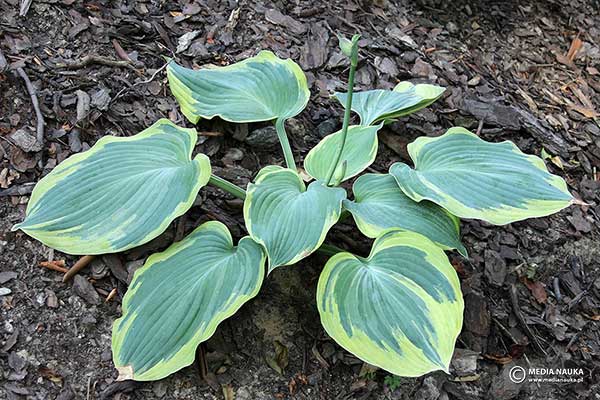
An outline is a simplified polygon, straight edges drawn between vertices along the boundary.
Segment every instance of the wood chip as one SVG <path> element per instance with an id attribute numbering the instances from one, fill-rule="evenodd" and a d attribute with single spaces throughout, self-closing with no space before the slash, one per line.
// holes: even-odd
<path id="1" fill-rule="evenodd" d="M 581 48 L 583 44 L 583 42 L 578 38 L 580 37 L 575 37 L 572 42 L 568 52 L 566 56 L 569 61 L 573 62 L 577 54 L 577 53 Z"/>

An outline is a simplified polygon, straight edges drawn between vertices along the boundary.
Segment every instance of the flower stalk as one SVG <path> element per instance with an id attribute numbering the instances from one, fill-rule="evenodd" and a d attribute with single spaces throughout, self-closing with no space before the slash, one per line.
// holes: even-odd
<path id="1" fill-rule="evenodd" d="M 355 74 L 358 62 L 358 40 L 360 39 L 360 35 L 354 35 L 351 41 L 348 40 L 342 37 L 339 38 L 341 50 L 344 54 L 350 57 L 350 69 L 348 81 L 348 92 L 345 107 L 340 146 L 326 180 L 326 185 L 329 186 L 341 160 L 341 159 L 346 142 L 349 122 L 351 113 L 352 99 Z"/>

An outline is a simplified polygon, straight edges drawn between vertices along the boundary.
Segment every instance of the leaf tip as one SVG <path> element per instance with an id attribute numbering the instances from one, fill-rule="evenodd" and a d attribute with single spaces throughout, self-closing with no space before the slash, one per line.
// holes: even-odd
<path id="1" fill-rule="evenodd" d="M 456 249 L 461 256 L 467 259 L 469 258 L 468 252 L 465 246 L 461 244 L 456 248 Z"/>
<path id="2" fill-rule="evenodd" d="M 573 196 L 572 197 L 570 204 L 584 206 L 589 206 L 591 205 Z"/>
<path id="3" fill-rule="evenodd" d="M 132 366 L 130 365 L 126 365 L 128 366 L 116 366 L 116 368 L 118 372 L 118 376 L 115 381 L 133 380 L 134 378 L 134 371 Z"/>
<path id="4" fill-rule="evenodd" d="M 395 177 L 395 175 L 399 175 L 405 171 L 410 168 L 407 164 L 400 162 L 395 162 L 390 166 L 389 170 L 389 174 Z"/>

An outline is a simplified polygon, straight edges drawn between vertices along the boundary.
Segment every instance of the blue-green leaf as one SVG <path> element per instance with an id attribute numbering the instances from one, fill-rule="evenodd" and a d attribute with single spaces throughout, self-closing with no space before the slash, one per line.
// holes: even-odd
<path id="1" fill-rule="evenodd" d="M 375 159 L 377 154 L 378 144 L 377 133 L 382 125 L 377 126 L 350 126 L 348 129 L 346 142 L 341 157 L 341 161 L 334 174 L 337 183 L 341 182 L 355 176 L 366 169 Z M 341 146 L 342 136 L 341 130 L 326 137 L 310 151 L 304 161 L 304 166 L 307 173 L 312 177 L 319 180 L 326 180 L 333 161 Z M 343 161 L 347 161 L 344 168 Z"/>
<path id="2" fill-rule="evenodd" d="M 261 246 L 248 237 L 242 238 L 236 248 L 227 229 L 221 222 L 206 222 L 183 240 L 174 244 L 163 252 L 150 256 L 142 268 L 137 271 L 123 301 L 123 316 L 116 321 L 113 328 L 112 345 L 114 362 L 120 373 L 119 380 L 128 379 L 143 381 L 160 379 L 192 363 L 197 345 L 210 338 L 223 320 L 231 316 L 246 302 L 257 294 L 263 281 L 265 257 Z"/>
<path id="3" fill-rule="evenodd" d="M 352 110 L 358 114 L 361 122 L 360 125 L 371 125 L 381 121 L 393 119 L 408 115 L 421 109 L 426 107 L 438 99 L 446 89 L 438 86 L 426 84 L 419 84 L 415 85 L 409 82 L 401 82 L 392 91 L 379 89 L 353 93 Z M 337 92 L 333 94 L 344 107 L 346 105 L 347 93 L 341 93 Z"/>
<path id="4" fill-rule="evenodd" d="M 354 201 L 344 200 L 343 205 L 352 215 L 359 229 L 366 237 L 374 238 L 381 235 L 384 231 L 395 228 L 416 232 L 424 235 L 444 249 L 456 249 L 466 257 L 467 253 L 460 240 L 460 225 L 458 219 L 437 205 L 427 201 L 415 202 L 403 193 L 392 176 L 387 174 L 365 174 L 358 178 L 353 185 Z"/>
<path id="5" fill-rule="evenodd" d="M 543 161 L 536 156 L 523 154 L 512 142 L 491 143 L 485 141 L 463 128 L 452 128 L 440 137 L 433 138 L 422 137 L 408 145 L 408 151 L 415 164 L 414 170 L 402 163 L 393 164 L 390 169 L 390 174 L 394 176 L 400 188 L 415 201 L 430 200 L 440 205 L 456 216 L 463 218 L 477 218 L 499 225 L 534 217 L 544 216 L 557 212 L 571 204 L 572 198 L 563 179 L 548 172 Z"/>
<path id="6" fill-rule="evenodd" d="M 328 187 L 317 181 L 313 182 L 306 188 L 300 176 L 292 170 L 274 166 L 269 166 L 260 171 L 254 183 L 249 184 L 244 206 L 244 217 L 246 226 L 251 237 L 265 247 L 269 260 L 269 272 L 279 266 L 293 264 L 313 253 L 323 242 L 328 231 L 339 219 L 342 201 L 346 196 L 345 189 Z"/>
<path id="7" fill-rule="evenodd" d="M 161 234 L 175 218 L 186 212 L 192 205 L 200 188 L 208 182 L 211 170 L 208 158 L 202 154 L 190 159 L 198 136 L 195 130 L 181 128 L 166 119 L 162 119 L 135 136 L 127 137 L 104 136 L 90 150 L 70 157 L 61 163 L 35 186 L 28 204 L 25 220 L 12 229 L 20 229 L 48 246 L 70 254 L 90 255 L 118 252 L 146 243 Z"/>
<path id="8" fill-rule="evenodd" d="M 388 232 L 377 239 L 368 258 L 364 259 L 345 252 L 336 254 L 327 263 L 319 279 L 317 291 L 317 303 L 323 326 L 329 335 L 343 347 L 364 361 L 400 376 L 419 376 L 434 370 L 448 370 L 456 339 L 461 330 L 464 306 L 458 278 L 442 249 L 425 237 L 415 232 Z"/>
<path id="9" fill-rule="evenodd" d="M 283 60 L 269 51 L 261 51 L 258 55 L 229 66 L 196 70 L 187 69 L 171 61 L 167 69 L 170 88 L 180 104 L 183 114 L 194 124 L 201 118 L 209 119 L 218 116 L 225 120 L 238 123 L 264 121 L 276 119 L 285 120 L 298 114 L 305 108 L 310 96 L 305 75 L 298 65 L 289 59 Z"/>

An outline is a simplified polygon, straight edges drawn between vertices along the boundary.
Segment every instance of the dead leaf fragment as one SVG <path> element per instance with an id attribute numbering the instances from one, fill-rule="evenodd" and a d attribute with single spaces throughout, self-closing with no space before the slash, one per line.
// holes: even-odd
<path id="1" fill-rule="evenodd" d="M 498 364 L 503 365 L 510 363 L 513 359 L 511 356 L 507 355 L 486 354 L 485 354 L 484 353 L 483 357 L 489 360 L 493 361 Z"/>
<path id="2" fill-rule="evenodd" d="M 329 364 L 321 354 L 318 350 L 315 343 L 312 348 L 311 351 L 313 355 L 321 365 L 323 368 L 327 369 L 330 367 Z"/>
<path id="3" fill-rule="evenodd" d="M 128 54 L 127 53 L 116 39 L 113 39 L 112 42 L 114 48 L 116 53 L 117 53 L 118 57 L 125 61 L 132 62 L 132 61 Z"/>
<path id="4" fill-rule="evenodd" d="M 228 384 L 224 384 L 223 386 L 222 384 L 222 389 L 223 395 L 225 400 L 234 400 L 235 396 L 234 397 L 234 392 L 232 386 Z"/>
<path id="5" fill-rule="evenodd" d="M 120 366 L 122 367 L 117 366 L 116 368 L 118 372 L 118 376 L 116 379 L 116 381 L 132 380 L 134 377 L 134 371 L 132 365 L 127 365 L 129 366 Z"/>
<path id="6" fill-rule="evenodd" d="M 31 156 L 27 153 L 18 148 L 14 147 L 11 150 L 9 161 L 11 166 L 15 169 L 20 172 L 25 172 L 29 169 L 34 168 L 37 162 L 35 157 L 32 154 Z"/>
<path id="7" fill-rule="evenodd" d="M 75 93 L 77 97 L 77 101 L 76 110 L 77 122 L 82 121 L 88 116 L 90 109 L 91 98 L 85 91 L 81 90 L 77 90 Z"/>
<path id="8" fill-rule="evenodd" d="M 37 152 L 41 150 L 42 146 L 37 140 L 36 136 L 26 129 L 19 129 L 14 132 L 9 136 L 10 140 L 25 152 Z"/>
<path id="9" fill-rule="evenodd" d="M 306 25 L 302 23 L 287 15 L 282 14 L 279 10 L 275 9 L 268 9 L 265 14 L 265 19 L 270 22 L 277 25 L 281 26 L 285 29 L 289 29 L 293 34 L 300 35 L 305 33 L 307 29 Z"/>
<path id="10" fill-rule="evenodd" d="M 279 341 L 275 339 L 274 343 L 275 353 L 273 357 L 269 356 L 265 356 L 265 360 L 270 367 L 281 375 L 282 375 L 289 362 L 288 348 Z"/>
<path id="11" fill-rule="evenodd" d="M 0 171 L 0 188 L 1 188 L 5 189 L 9 187 L 13 181 L 15 179 L 19 177 L 19 174 L 15 171 L 7 169 L 9 168 L 5 168 Z"/>
<path id="12" fill-rule="evenodd" d="M 578 38 L 580 37 L 575 37 L 572 42 L 566 56 L 569 61 L 573 62 L 577 54 L 577 53 L 581 48 L 583 44 L 583 42 Z"/>
<path id="13" fill-rule="evenodd" d="M 188 49 L 188 48 L 192 42 L 201 32 L 202 31 L 196 30 L 194 31 L 188 32 L 183 35 L 179 38 L 177 47 L 176 52 L 178 54 L 183 52 Z"/>
<path id="14" fill-rule="evenodd" d="M 363 377 L 368 376 L 375 373 L 380 368 L 367 363 L 363 363 L 363 364 L 359 373 L 359 377 Z"/>
<path id="15" fill-rule="evenodd" d="M 537 281 L 532 281 L 526 278 L 523 281 L 539 304 L 544 304 L 547 300 L 547 294 L 544 286 L 541 282 Z"/>
<path id="16" fill-rule="evenodd" d="M 38 370 L 41 376 L 55 383 L 61 384 L 63 380 L 62 376 L 55 371 L 47 367 L 41 366 Z"/>
<path id="17" fill-rule="evenodd" d="M 538 111 L 538 107 L 536 103 L 532 97 L 526 92 L 519 87 L 518 86 L 517 91 L 523 98 L 527 103 L 529 107 L 532 111 L 536 112 Z"/>

